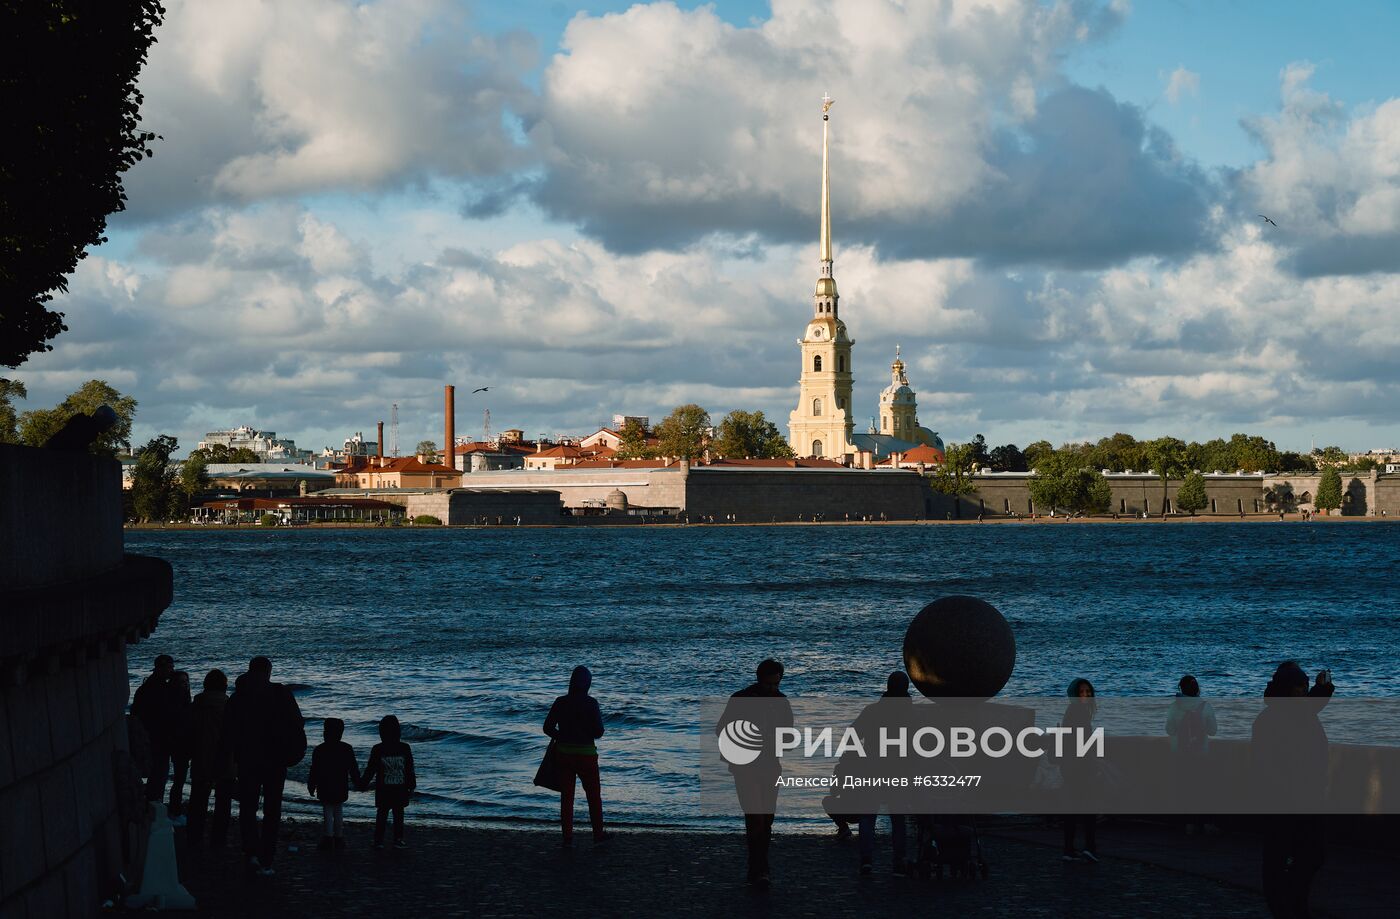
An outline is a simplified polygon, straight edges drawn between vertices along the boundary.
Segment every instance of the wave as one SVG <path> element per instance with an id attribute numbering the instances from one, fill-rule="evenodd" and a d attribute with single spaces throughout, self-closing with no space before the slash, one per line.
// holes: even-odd
<path id="1" fill-rule="evenodd" d="M 521 746 L 527 743 L 523 738 L 497 736 L 428 727 L 403 721 L 401 725 L 401 738 L 404 742 L 411 743 L 431 744 L 438 743 L 485 748 L 493 748 Z M 378 721 L 360 722 L 359 727 L 372 731 L 377 731 Z"/>

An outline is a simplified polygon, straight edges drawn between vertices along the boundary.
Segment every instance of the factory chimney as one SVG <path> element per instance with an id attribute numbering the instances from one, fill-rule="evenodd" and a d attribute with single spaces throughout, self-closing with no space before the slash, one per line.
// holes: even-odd
<path id="1" fill-rule="evenodd" d="M 377 423 L 377 451 L 376 455 L 377 459 L 376 465 L 383 466 L 384 448 L 384 422 L 381 421 Z"/>
<path id="2" fill-rule="evenodd" d="M 444 392 L 445 431 L 444 439 L 443 464 L 455 470 L 455 386 L 446 384 Z"/>

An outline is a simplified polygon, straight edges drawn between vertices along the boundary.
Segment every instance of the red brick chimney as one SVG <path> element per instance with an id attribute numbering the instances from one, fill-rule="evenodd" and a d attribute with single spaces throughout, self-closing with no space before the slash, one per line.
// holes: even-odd
<path id="1" fill-rule="evenodd" d="M 443 461 L 446 466 L 455 470 L 455 386 L 446 384 L 444 391 L 445 432 L 444 437 Z"/>
<path id="2" fill-rule="evenodd" d="M 376 456 L 378 460 L 377 465 L 383 465 L 384 449 L 384 422 L 380 421 L 377 424 L 377 451 Z"/>

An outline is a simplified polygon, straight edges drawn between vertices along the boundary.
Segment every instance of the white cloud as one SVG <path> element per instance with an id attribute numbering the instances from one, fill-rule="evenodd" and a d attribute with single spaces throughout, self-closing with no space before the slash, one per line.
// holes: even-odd
<path id="1" fill-rule="evenodd" d="M 1173 105 L 1179 104 L 1183 97 L 1188 95 L 1194 97 L 1198 95 L 1200 86 L 1200 75 L 1182 66 L 1179 66 L 1167 76 L 1167 84 L 1164 94 L 1169 103 Z"/>
<path id="2" fill-rule="evenodd" d="M 821 133 L 817 98 L 826 89 L 838 98 L 832 113 L 833 196 L 838 234 L 905 255 L 975 255 L 997 260 L 1095 264 L 1143 253 L 1181 253 L 1195 248 L 1211 184 L 1177 155 L 1168 138 L 1145 124 L 1141 113 L 1106 94 L 1068 85 L 1057 69 L 1063 53 L 1113 27 L 1119 13 L 1101 5 L 1008 0 L 1000 3 L 853 3 L 775 2 L 771 18 L 747 28 L 726 24 L 708 6 L 685 12 L 668 3 L 635 6 L 620 14 L 575 17 L 545 75 L 538 118 L 529 132 L 547 167 L 533 198 L 547 210 L 622 251 L 687 244 L 714 230 L 788 240 L 810 238 L 816 219 Z"/>
<path id="3" fill-rule="evenodd" d="M 814 246 L 770 246 L 759 255 L 716 242 L 676 252 L 613 254 L 592 241 L 533 240 L 494 251 L 446 250 L 392 275 L 379 273 L 360 254 L 369 242 L 349 236 L 326 215 L 276 204 L 250 209 L 213 208 L 183 226 L 182 247 L 148 244 L 142 271 L 99 257 L 83 262 L 61 307 L 75 329 L 21 371 L 35 405 L 59 400 L 79 377 L 106 376 L 141 400 L 138 436 L 174 431 L 185 441 L 222 424 L 256 423 L 321 445 L 370 427 L 398 401 L 408 440 L 436 431 L 442 382 L 493 386 L 489 400 L 463 403 L 458 427 L 473 428 L 479 409 L 490 407 L 498 424 L 576 434 L 618 411 L 660 415 L 682 401 L 700 401 L 717 414 L 733 408 L 760 409 L 784 424 L 799 371 L 795 339 L 807 318 L 816 271 Z M 1297 279 L 1288 270 L 1289 250 L 1253 224 L 1231 225 L 1217 212 L 1218 246 L 1172 267 L 1145 260 L 1107 271 L 1005 270 L 964 259 L 880 260 L 870 247 L 845 246 L 836 252 L 842 314 L 856 339 L 857 421 L 872 413 L 896 343 L 902 344 L 926 424 L 956 439 L 982 430 L 995 438 L 1100 436 L 1114 430 L 1206 436 L 1267 424 L 1283 430 L 1343 416 L 1394 425 L 1400 375 L 1390 358 L 1400 343 L 1400 275 Z M 277 259 L 252 242 L 276 240 Z"/>
<path id="4" fill-rule="evenodd" d="M 1279 224 L 1275 235 L 1294 250 L 1291 264 L 1297 273 L 1306 276 L 1400 270 L 1400 97 L 1351 110 L 1311 85 L 1315 67 L 1305 62 L 1289 65 L 1281 74 L 1282 108 L 1277 115 L 1250 118 L 1245 125 L 1267 150 L 1267 156 L 1240 173 L 1237 185 L 1246 210 L 1267 214 Z"/>
<path id="5" fill-rule="evenodd" d="M 164 214 L 210 200 L 248 201 L 332 189 L 378 190 L 435 175 L 464 176 L 492 175 L 526 160 L 507 126 L 507 115 L 529 114 L 534 104 L 520 78 L 535 56 L 534 48 L 518 34 L 493 39 L 474 33 L 465 17 L 444 0 L 373 0 L 364 3 L 312 0 L 284 3 L 232 0 L 215 3 L 172 0 L 141 79 L 143 126 L 164 138 L 154 144 L 156 156 L 133 169 L 126 180 L 134 215 Z"/>

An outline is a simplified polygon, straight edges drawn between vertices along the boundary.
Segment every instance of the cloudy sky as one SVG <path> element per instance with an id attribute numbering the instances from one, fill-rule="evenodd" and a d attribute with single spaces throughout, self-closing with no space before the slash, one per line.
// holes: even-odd
<path id="1" fill-rule="evenodd" d="M 71 330 L 14 374 L 30 387 L 29 407 L 51 405 L 87 378 L 100 377 L 140 400 L 136 438 L 173 432 L 187 449 L 207 430 L 250 423 L 319 450 L 400 410 L 400 446 L 441 437 L 441 385 L 458 385 L 458 432 L 475 433 L 489 407 L 494 429 L 584 434 L 616 412 L 660 417 L 679 402 L 699 402 L 713 413 L 760 408 L 784 428 L 797 394 L 798 348 L 816 276 L 821 94 L 832 94 L 834 266 L 855 348 L 857 424 L 868 424 L 897 342 L 902 346 L 924 424 L 957 441 L 981 431 L 992 443 L 1094 438 L 1118 431 L 1201 439 L 1248 429 L 1294 449 L 1330 442 L 1361 450 L 1400 442 L 1400 112 L 1397 4 L 1354 2 L 1341 17 L 1314 3 L 803 0 L 570 4 L 547 2 L 165 0 L 168 13 L 142 81 L 145 127 L 161 135 L 154 157 L 127 174 L 129 206 L 59 300 Z"/>

